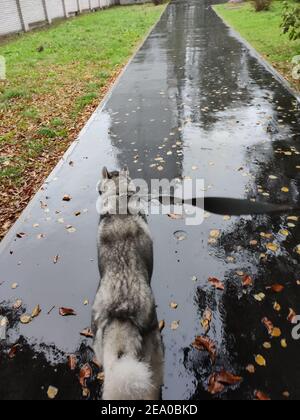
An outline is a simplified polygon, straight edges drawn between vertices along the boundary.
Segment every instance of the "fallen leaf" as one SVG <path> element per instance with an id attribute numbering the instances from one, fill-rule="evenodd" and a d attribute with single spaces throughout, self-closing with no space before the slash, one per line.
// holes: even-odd
<path id="1" fill-rule="evenodd" d="M 257 246 L 258 245 L 258 241 L 256 240 L 251 240 L 250 242 L 250 246 Z"/>
<path id="2" fill-rule="evenodd" d="M 289 231 L 284 229 L 281 229 L 279 232 L 281 235 L 286 237 L 289 236 Z"/>
<path id="3" fill-rule="evenodd" d="M 18 299 L 17 299 L 13 305 L 13 309 L 16 310 L 20 309 L 22 305 L 22 300 Z"/>
<path id="4" fill-rule="evenodd" d="M 82 390 L 82 394 L 83 398 L 88 398 L 90 395 L 90 391 L 89 389 L 84 387 Z"/>
<path id="5" fill-rule="evenodd" d="M 208 333 L 209 332 L 212 319 L 212 313 L 210 309 L 208 308 L 207 308 L 204 313 L 203 318 L 201 321 L 201 325 L 206 333 Z"/>
<path id="6" fill-rule="evenodd" d="M 221 383 L 223 384 L 230 385 L 234 385 L 241 382 L 243 379 L 242 377 L 236 376 L 224 370 L 222 370 L 222 371 L 216 374 L 216 380 Z"/>
<path id="7" fill-rule="evenodd" d="M 59 255 L 56 255 L 53 259 L 53 263 L 56 264 L 58 263 L 59 259 Z"/>
<path id="8" fill-rule="evenodd" d="M 105 376 L 104 372 L 102 372 L 98 374 L 97 377 L 98 380 L 103 383 L 105 378 Z"/>
<path id="9" fill-rule="evenodd" d="M 248 373 L 253 374 L 255 373 L 255 366 L 251 364 L 246 367 L 246 371 L 248 371 Z"/>
<path id="10" fill-rule="evenodd" d="M 72 200 L 71 196 L 68 195 L 64 195 L 63 200 L 63 201 L 68 202 Z"/>
<path id="11" fill-rule="evenodd" d="M 81 369 L 79 375 L 79 381 L 82 387 L 85 388 L 86 388 L 86 383 L 87 379 L 91 378 L 92 374 L 92 370 L 89 364 L 87 362 Z"/>
<path id="12" fill-rule="evenodd" d="M 14 344 L 16 345 L 12 346 L 8 354 L 8 356 L 11 360 L 12 359 L 16 356 L 17 351 L 19 350 L 20 346 L 19 344 Z"/>
<path id="13" fill-rule="evenodd" d="M 276 293 L 280 293 L 284 290 L 284 286 L 280 284 L 275 284 L 271 286 L 271 290 Z"/>
<path id="14" fill-rule="evenodd" d="M 38 317 L 41 312 L 41 309 L 39 305 L 37 305 L 33 310 L 31 316 L 33 318 L 34 318 Z"/>
<path id="15" fill-rule="evenodd" d="M 261 355 L 257 355 L 255 358 L 256 363 L 260 366 L 262 367 L 266 367 L 267 364 L 265 358 Z"/>
<path id="16" fill-rule="evenodd" d="M 226 386 L 216 380 L 217 374 L 212 374 L 210 378 L 209 379 L 208 391 L 211 395 L 215 395 L 220 393 L 224 391 L 225 387 Z"/>
<path id="17" fill-rule="evenodd" d="M 69 355 L 68 358 L 68 366 L 70 370 L 74 371 L 76 369 L 77 363 L 77 359 L 76 355 Z"/>
<path id="18" fill-rule="evenodd" d="M 274 310 L 278 312 L 281 311 L 281 305 L 279 303 L 275 302 L 273 306 Z"/>
<path id="19" fill-rule="evenodd" d="M 288 347 L 287 342 L 287 340 L 286 339 L 282 339 L 281 342 L 281 347 L 285 349 Z"/>
<path id="20" fill-rule="evenodd" d="M 269 397 L 264 393 L 260 391 L 255 391 L 255 398 L 260 401 L 269 401 L 271 400 L 270 397 Z"/>
<path id="21" fill-rule="evenodd" d="M 211 276 L 208 280 L 210 284 L 212 284 L 216 289 L 221 290 L 223 291 L 225 288 L 224 283 L 222 283 L 219 279 L 212 277 Z"/>
<path id="22" fill-rule="evenodd" d="M 243 287 L 245 287 L 252 286 L 253 284 L 253 280 L 251 276 L 245 275 L 242 281 Z"/>
<path id="23" fill-rule="evenodd" d="M 217 352 L 215 343 L 209 338 L 204 336 L 197 336 L 195 339 L 194 343 L 192 345 L 194 348 L 200 351 L 206 351 L 209 353 L 211 360 L 213 364 L 215 363 L 216 359 Z"/>
<path id="24" fill-rule="evenodd" d="M 275 253 L 278 251 L 279 247 L 277 244 L 273 243 L 268 243 L 266 246 L 268 250 L 269 250 Z"/>
<path id="25" fill-rule="evenodd" d="M 179 220 L 183 218 L 182 215 L 176 214 L 168 214 L 168 217 L 173 220 Z"/>
<path id="26" fill-rule="evenodd" d="M 296 312 L 291 308 L 289 308 L 289 313 L 287 319 L 290 323 L 294 324 L 295 322 L 295 320 L 297 316 Z"/>
<path id="27" fill-rule="evenodd" d="M 66 228 L 66 230 L 70 233 L 75 233 L 76 232 L 76 228 L 72 227 L 74 226 L 68 225 Z"/>
<path id="28" fill-rule="evenodd" d="M 58 394 L 59 390 L 56 388 L 52 386 L 49 386 L 47 393 L 48 398 L 52 400 L 55 399 Z"/>
<path id="29" fill-rule="evenodd" d="M 179 328 L 180 322 L 181 321 L 173 321 L 171 325 L 171 330 L 177 330 Z"/>
<path id="30" fill-rule="evenodd" d="M 214 239 L 218 239 L 219 238 L 221 234 L 220 230 L 212 230 L 210 233 L 210 237 Z"/>
<path id="31" fill-rule="evenodd" d="M 271 343 L 267 342 L 263 343 L 264 350 L 265 349 L 271 349 L 272 347 Z"/>
<path id="32" fill-rule="evenodd" d="M 19 283 L 13 283 L 11 287 L 13 290 L 17 289 L 19 285 L 17 284 Z"/>
<path id="33" fill-rule="evenodd" d="M 32 320 L 32 319 L 31 315 L 25 314 L 26 315 L 22 315 L 20 319 L 21 323 L 24 324 L 29 324 Z"/>
<path id="34" fill-rule="evenodd" d="M 279 338 L 281 335 L 282 334 L 280 329 L 276 327 L 275 327 L 272 332 L 272 337 L 277 338 Z"/>
<path id="35" fill-rule="evenodd" d="M 165 327 L 165 321 L 163 320 L 162 319 L 159 323 L 158 327 L 160 332 L 162 332 Z"/>
<path id="36" fill-rule="evenodd" d="M 254 295 L 254 299 L 259 302 L 262 302 L 265 298 L 266 297 L 264 293 L 261 293 Z"/>
<path id="37" fill-rule="evenodd" d="M 170 304 L 170 308 L 173 309 L 177 309 L 178 308 L 178 304 L 174 302 L 171 302 Z"/>
<path id="38" fill-rule="evenodd" d="M 63 307 L 59 309 L 59 314 L 62 316 L 75 316 L 77 315 L 75 311 L 74 310 L 70 308 L 65 308 Z"/>
<path id="39" fill-rule="evenodd" d="M 289 192 L 289 188 L 287 187 L 282 187 L 281 190 L 282 192 L 287 193 Z"/>
<path id="40" fill-rule="evenodd" d="M 238 376 L 236 376 L 224 370 L 220 371 L 222 372 L 212 374 L 209 380 L 209 385 L 208 392 L 213 395 L 217 394 L 221 392 L 225 389 L 225 385 L 235 385 L 241 382 L 242 378 Z"/>
<path id="41" fill-rule="evenodd" d="M 94 336 L 94 334 L 93 334 L 91 329 L 89 328 L 87 328 L 83 330 L 80 334 L 82 336 L 89 338 L 93 338 Z"/>

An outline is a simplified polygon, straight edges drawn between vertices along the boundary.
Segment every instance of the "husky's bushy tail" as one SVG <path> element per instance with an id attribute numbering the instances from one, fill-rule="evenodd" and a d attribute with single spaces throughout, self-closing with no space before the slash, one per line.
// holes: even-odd
<path id="1" fill-rule="evenodd" d="M 158 400 L 160 395 L 161 378 L 154 378 L 155 370 L 151 364 L 153 363 L 152 356 L 152 348 L 145 349 L 145 343 L 138 329 L 129 321 L 125 321 L 115 320 L 106 328 L 103 345 L 103 364 L 105 376 L 103 395 L 103 400 Z M 139 357 L 142 353 L 144 358 Z"/>

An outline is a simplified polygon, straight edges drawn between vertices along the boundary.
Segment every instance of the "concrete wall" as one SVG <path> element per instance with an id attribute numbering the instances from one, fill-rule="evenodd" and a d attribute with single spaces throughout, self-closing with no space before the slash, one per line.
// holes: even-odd
<path id="1" fill-rule="evenodd" d="M 0 0 L 0 36 L 6 35 L 11 33 L 27 31 L 37 26 L 37 25 L 51 23 L 54 19 L 61 18 L 66 18 L 75 14 L 76 13 L 108 7 L 120 3 L 120 0 Z"/>

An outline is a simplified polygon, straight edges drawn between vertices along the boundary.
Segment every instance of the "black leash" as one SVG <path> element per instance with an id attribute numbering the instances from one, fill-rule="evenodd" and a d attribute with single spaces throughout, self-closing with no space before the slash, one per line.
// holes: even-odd
<path id="1" fill-rule="evenodd" d="M 194 198 L 185 200 L 172 196 L 165 196 L 154 197 L 163 205 L 190 205 L 194 207 L 198 207 L 204 209 L 205 211 L 219 215 L 237 216 L 248 215 L 265 215 L 269 214 L 278 215 L 290 213 L 296 213 L 300 212 L 300 206 L 296 205 L 274 204 L 259 202 L 243 199 L 239 199 L 216 197 L 208 197 L 201 199 Z"/>

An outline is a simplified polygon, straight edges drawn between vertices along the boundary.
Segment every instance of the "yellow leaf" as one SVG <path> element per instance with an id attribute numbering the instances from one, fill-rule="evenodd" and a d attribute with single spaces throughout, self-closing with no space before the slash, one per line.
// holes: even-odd
<path id="1" fill-rule="evenodd" d="M 263 345 L 264 348 L 267 349 L 271 349 L 272 345 L 271 347 L 271 343 L 267 342 L 266 341 Z"/>
<path id="2" fill-rule="evenodd" d="M 289 188 L 287 187 L 283 187 L 281 190 L 282 192 L 287 193 L 289 192 Z"/>
<path id="3" fill-rule="evenodd" d="M 273 306 L 274 310 L 278 312 L 282 309 L 281 308 L 280 303 L 279 305 L 276 301 Z"/>
<path id="4" fill-rule="evenodd" d="M 49 399 L 55 399 L 58 394 L 58 389 L 52 386 L 49 386 L 47 393 Z"/>
<path id="5" fill-rule="evenodd" d="M 210 233 L 210 237 L 214 239 L 218 239 L 220 236 L 220 230 L 212 230 Z"/>
<path id="6" fill-rule="evenodd" d="M 273 243 L 268 243 L 266 246 L 268 250 L 272 251 L 273 252 L 277 252 L 279 248 L 277 244 Z"/>
<path id="7" fill-rule="evenodd" d="M 267 364 L 265 358 L 261 355 L 257 355 L 255 358 L 256 363 L 260 366 L 262 367 L 266 367 Z"/>
<path id="8" fill-rule="evenodd" d="M 30 315 L 26 314 L 24 315 L 22 315 L 20 319 L 20 320 L 22 324 L 28 324 L 30 323 L 32 319 Z"/>
<path id="9" fill-rule="evenodd" d="M 287 348 L 287 343 L 286 339 L 282 339 L 281 341 L 281 345 L 283 348 Z"/>
<path id="10" fill-rule="evenodd" d="M 37 305 L 32 312 L 31 317 L 34 318 L 38 316 L 41 312 L 40 306 L 38 305 Z"/>
<path id="11" fill-rule="evenodd" d="M 173 330 L 177 330 L 179 326 L 180 322 L 181 321 L 173 321 L 171 325 L 171 329 Z"/>
<path id="12" fill-rule="evenodd" d="M 272 331 L 271 335 L 273 336 L 271 337 L 277 338 L 281 336 L 281 330 L 279 328 L 275 327 Z"/>

